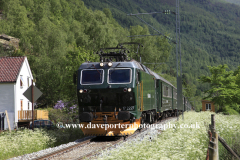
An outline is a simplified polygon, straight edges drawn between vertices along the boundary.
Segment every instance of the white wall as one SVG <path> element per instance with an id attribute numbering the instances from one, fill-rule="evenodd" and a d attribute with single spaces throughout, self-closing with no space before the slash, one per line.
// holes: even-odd
<path id="1" fill-rule="evenodd" d="M 5 110 L 8 110 L 10 112 L 14 112 L 14 83 L 0 83 L 0 112 L 5 112 Z"/>
<path id="2" fill-rule="evenodd" d="M 17 121 L 15 120 L 17 120 L 14 115 L 15 108 L 14 93 L 14 83 L 0 83 L 0 112 L 4 112 L 5 114 L 5 110 L 7 110 L 9 118 L 10 126 L 12 130 L 14 126 L 13 124 Z M 4 129 L 8 128 L 7 121 L 6 117 L 5 116 L 4 125 Z"/>
<path id="3" fill-rule="evenodd" d="M 23 64 L 18 77 L 16 83 L 16 111 L 21 110 L 21 99 L 23 102 L 23 110 L 32 110 L 32 104 L 23 94 L 28 88 L 29 87 L 31 86 L 32 78 L 31 72 L 26 58 Z M 20 85 L 20 77 L 22 77 L 24 82 L 24 84 L 21 88 Z M 29 109 L 28 106 L 28 102 L 29 104 Z"/>

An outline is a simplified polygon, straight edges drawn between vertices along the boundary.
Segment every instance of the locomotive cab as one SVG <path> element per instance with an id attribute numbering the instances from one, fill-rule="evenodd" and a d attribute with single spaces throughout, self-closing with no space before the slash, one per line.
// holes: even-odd
<path id="1" fill-rule="evenodd" d="M 111 66 L 109 63 L 104 63 L 102 64 L 94 62 L 86 62 L 81 65 L 78 71 L 78 78 L 77 82 L 78 90 L 78 100 L 80 112 L 80 122 L 89 122 L 93 120 L 98 118 L 97 113 L 98 112 L 100 113 L 113 112 L 116 114 L 114 116 L 116 120 L 129 120 L 135 117 L 135 108 L 136 103 L 135 90 L 134 90 L 136 83 L 136 67 L 133 62 L 111 62 Z"/>

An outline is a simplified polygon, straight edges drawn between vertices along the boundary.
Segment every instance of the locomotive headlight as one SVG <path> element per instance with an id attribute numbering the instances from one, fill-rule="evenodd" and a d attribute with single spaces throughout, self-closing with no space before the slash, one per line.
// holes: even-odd
<path id="1" fill-rule="evenodd" d="M 103 67 L 104 65 L 104 63 L 102 61 L 100 64 L 100 67 Z"/>
<path id="2" fill-rule="evenodd" d="M 128 92 L 131 92 L 131 88 L 128 88 Z"/>
<path id="3" fill-rule="evenodd" d="M 112 62 L 108 62 L 108 66 L 111 67 L 113 65 Z"/>
<path id="4" fill-rule="evenodd" d="M 80 88 L 79 93 L 83 93 L 83 90 L 81 89 Z"/>

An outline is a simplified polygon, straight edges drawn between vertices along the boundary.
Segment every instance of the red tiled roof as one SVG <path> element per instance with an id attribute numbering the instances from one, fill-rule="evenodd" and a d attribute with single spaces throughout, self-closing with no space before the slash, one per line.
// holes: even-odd
<path id="1" fill-rule="evenodd" d="M 0 57 L 0 83 L 3 82 L 15 82 L 17 79 L 17 77 L 20 71 L 22 65 L 24 61 L 25 57 Z"/>

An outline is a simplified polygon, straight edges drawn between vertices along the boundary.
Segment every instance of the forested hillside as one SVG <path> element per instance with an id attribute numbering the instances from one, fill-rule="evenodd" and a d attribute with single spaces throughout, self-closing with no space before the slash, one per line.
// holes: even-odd
<path id="1" fill-rule="evenodd" d="M 209 86 L 200 84 L 195 80 L 201 75 L 208 75 L 209 71 L 207 67 L 209 65 L 215 66 L 221 64 L 228 64 L 229 68 L 232 69 L 236 68 L 239 64 L 240 58 L 239 52 L 240 48 L 240 6 L 228 3 L 221 0 L 185 0 L 180 2 L 181 28 L 181 38 L 183 75 L 185 82 L 190 84 L 192 86 L 196 85 L 198 89 L 195 95 L 200 95 L 202 90 L 206 90 Z M 145 25 L 140 20 L 135 17 L 126 16 L 130 13 L 138 13 L 157 12 L 167 10 L 176 11 L 176 0 L 159 0 L 161 1 L 153 0 L 149 1 L 137 0 L 113 0 L 109 1 L 105 0 L 84 0 L 85 4 L 90 8 L 94 10 L 98 9 L 109 8 L 112 12 L 115 19 L 124 27 L 129 27 L 132 25 Z M 168 33 L 175 40 L 175 15 L 171 14 L 155 14 L 151 15 L 138 16 L 163 33 Z M 168 68 L 165 72 L 174 76 L 176 75 L 175 70 L 175 54 L 174 43 L 173 45 L 172 54 L 169 58 L 168 64 Z M 150 29 L 151 34 L 157 34 L 154 30 Z"/>
<path id="2" fill-rule="evenodd" d="M 87 61 L 97 61 L 98 57 L 93 53 L 100 48 L 115 46 L 120 42 L 127 42 L 132 41 L 141 43 L 145 46 L 141 49 L 142 61 L 145 63 L 165 63 L 160 65 L 154 64 L 145 64 L 149 67 L 169 80 L 171 83 L 176 84 L 176 65 L 175 44 L 170 42 L 161 36 L 153 36 L 134 38 L 130 38 L 127 36 L 138 35 L 158 34 L 158 33 L 149 27 L 134 16 L 126 16 L 130 13 L 137 13 L 156 12 L 167 10 L 175 11 L 175 0 L 153 0 L 149 1 L 139 0 L 90 0 L 50 0 L 0 0 L 0 9 L 2 12 L 0 23 L 0 32 L 20 39 L 20 50 L 14 52 L 14 53 L 1 50 L 0 56 L 17 55 L 24 55 L 28 57 L 34 76 L 37 80 L 37 85 L 44 94 L 39 101 L 42 106 L 53 105 L 56 101 L 61 99 L 67 101 L 74 99 L 76 94 L 75 87 L 72 83 L 72 76 L 82 62 Z M 202 92 L 208 88 L 208 85 L 204 85 L 196 80 L 202 75 L 209 75 L 208 65 L 215 66 L 221 64 L 227 64 L 231 70 L 235 69 L 239 65 L 240 57 L 238 53 L 240 48 L 240 6 L 229 3 L 223 0 L 184 0 L 180 2 L 181 26 L 181 40 L 184 92 L 185 96 L 190 97 L 197 96 L 200 100 Z M 175 40 L 175 14 L 153 14 L 139 16 L 159 31 Z M 136 58 L 135 54 L 132 51 L 129 56 Z M 129 48 L 134 51 L 134 47 Z"/>
<path id="3" fill-rule="evenodd" d="M 34 78 L 36 78 L 36 86 L 44 93 L 38 101 L 40 106 L 53 106 L 58 100 L 71 101 L 76 98 L 76 87 L 73 83 L 73 75 L 80 65 L 85 61 L 98 61 L 99 59 L 95 52 L 100 48 L 116 46 L 119 42 L 127 42 L 131 40 L 126 36 L 138 34 L 149 34 L 148 28 L 139 26 L 131 26 L 131 28 L 123 28 L 112 16 L 110 9 L 94 10 L 88 9 L 81 0 L 38 0 L 0 0 L 0 9 L 3 14 L 0 20 L 0 34 L 6 34 L 20 39 L 20 50 L 14 52 L 5 50 L 0 45 L 0 56 L 27 56 Z M 141 55 L 144 62 L 164 62 L 169 58 L 171 47 L 166 39 L 162 37 L 155 38 L 151 37 L 139 40 L 145 47 L 141 49 L 141 53 L 149 53 Z M 135 57 L 133 45 L 130 56 Z"/>

